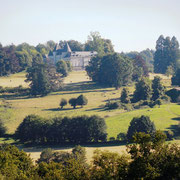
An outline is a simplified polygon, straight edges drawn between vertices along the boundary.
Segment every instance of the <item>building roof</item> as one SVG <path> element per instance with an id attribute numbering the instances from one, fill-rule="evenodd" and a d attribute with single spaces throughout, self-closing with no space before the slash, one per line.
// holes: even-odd
<path id="1" fill-rule="evenodd" d="M 64 47 L 64 52 L 72 52 L 70 48 L 68 43 L 66 42 L 65 46 Z"/>

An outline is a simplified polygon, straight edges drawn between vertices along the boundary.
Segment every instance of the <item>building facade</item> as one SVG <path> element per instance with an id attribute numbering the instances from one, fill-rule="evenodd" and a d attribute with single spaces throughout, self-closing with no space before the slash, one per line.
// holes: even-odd
<path id="1" fill-rule="evenodd" d="M 48 57 L 54 63 L 55 63 L 59 60 L 61 60 L 70 61 L 70 62 L 72 66 L 73 70 L 84 70 L 85 68 L 88 64 L 91 58 L 97 55 L 97 52 L 93 51 L 71 51 L 70 47 L 69 46 L 67 42 L 62 48 L 61 44 L 56 44 L 55 48 L 54 48 L 53 52 L 51 51 L 49 52 Z"/>

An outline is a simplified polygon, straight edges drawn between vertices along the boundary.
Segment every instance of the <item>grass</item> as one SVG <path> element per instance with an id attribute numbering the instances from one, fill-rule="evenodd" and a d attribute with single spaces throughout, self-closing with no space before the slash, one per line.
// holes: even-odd
<path id="1" fill-rule="evenodd" d="M 21 73 L 17 73 L 6 77 L 0 77 L 0 86 L 7 87 L 16 87 L 22 85 L 24 87 L 28 87 L 28 83 L 27 83 L 23 80 L 27 79 L 25 77 L 25 73 L 23 72 L 19 72 Z"/>
<path id="2" fill-rule="evenodd" d="M 122 88 L 116 90 L 113 88 L 101 87 L 97 85 L 90 81 L 85 72 L 81 71 L 79 72 L 75 72 L 71 72 L 69 76 L 64 79 L 65 85 L 64 89 L 58 92 L 54 92 L 45 97 L 40 97 L 36 98 L 8 96 L 7 95 L 5 100 L 0 94 L 0 117 L 4 122 L 8 130 L 9 135 L 10 134 L 14 133 L 17 127 L 22 121 L 24 117 L 30 114 L 36 114 L 44 117 L 65 116 L 90 115 L 98 115 L 104 118 L 107 124 L 108 137 L 116 137 L 118 133 L 127 131 L 129 124 L 133 117 L 137 116 L 146 115 L 150 116 L 151 120 L 155 123 L 157 129 L 164 130 L 174 129 L 179 122 L 180 112 L 180 106 L 176 104 L 170 104 L 162 105 L 159 109 L 158 107 L 154 108 L 136 110 L 129 112 L 125 112 L 122 110 L 113 110 L 105 111 L 102 107 L 109 100 L 114 100 L 119 99 Z M 24 82 L 25 78 L 25 73 L 19 73 L 6 77 L 0 77 L 0 86 L 7 87 L 15 87 L 21 85 L 24 87 L 28 87 L 28 83 Z M 74 109 L 69 105 L 65 106 L 64 110 L 60 110 L 59 105 L 60 99 L 64 98 L 68 100 L 73 97 L 77 97 L 81 94 L 86 96 L 88 100 L 88 105 L 81 108 Z M 125 150 L 125 146 L 111 146 L 107 147 L 86 147 L 88 162 L 92 157 L 93 152 L 96 148 L 100 148 L 102 150 L 108 150 L 118 152 Z M 31 153 L 32 158 L 37 159 L 39 156 L 42 149 L 33 147 L 34 148 L 25 148 L 24 150 Z M 0 143 L 6 142 L 10 143 L 15 142 L 10 138 L 1 138 Z M 170 79 L 164 76 L 163 77 L 163 82 L 166 86 L 170 86 Z M 133 92 L 134 86 L 129 87 L 130 92 Z M 55 150 L 64 150 L 64 147 L 58 148 Z M 150 74 L 150 78 L 153 79 L 154 75 Z M 67 150 L 70 151 L 71 147 L 67 148 Z M 177 139 L 175 142 L 180 143 Z"/>

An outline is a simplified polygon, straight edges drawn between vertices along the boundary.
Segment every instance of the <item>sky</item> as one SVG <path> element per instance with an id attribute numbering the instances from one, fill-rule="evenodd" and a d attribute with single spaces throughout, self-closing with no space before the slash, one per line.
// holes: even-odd
<path id="1" fill-rule="evenodd" d="M 32 45 L 36 45 L 39 43 L 44 43 L 49 40 L 57 42 L 60 40 L 68 40 L 72 39 L 84 43 L 91 31 L 98 31 L 103 38 L 111 39 L 114 46 L 115 51 L 119 52 L 140 51 L 146 49 L 146 48 L 155 49 L 156 41 L 161 34 L 165 36 L 175 36 L 180 42 L 180 0 L 0 0 L 0 41 L 4 46 L 12 43 L 16 45 L 21 43 L 26 42 Z"/>

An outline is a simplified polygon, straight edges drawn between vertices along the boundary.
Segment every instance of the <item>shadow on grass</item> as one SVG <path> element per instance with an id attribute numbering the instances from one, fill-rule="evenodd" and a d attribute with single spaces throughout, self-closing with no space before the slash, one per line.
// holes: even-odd
<path id="1" fill-rule="evenodd" d="M 62 108 L 55 108 L 45 109 L 42 111 L 59 111 L 59 112 L 73 110 L 80 109 L 80 107 L 78 108 L 73 109 L 75 108 L 66 108 L 60 109 Z"/>
<path id="2" fill-rule="evenodd" d="M 84 110 L 87 111 L 98 111 L 96 112 L 106 111 L 106 109 L 102 107 L 97 107 L 99 108 L 95 108 Z"/>
<path id="3" fill-rule="evenodd" d="M 180 121 L 180 117 L 174 117 L 176 118 L 172 118 L 172 120 Z"/>

